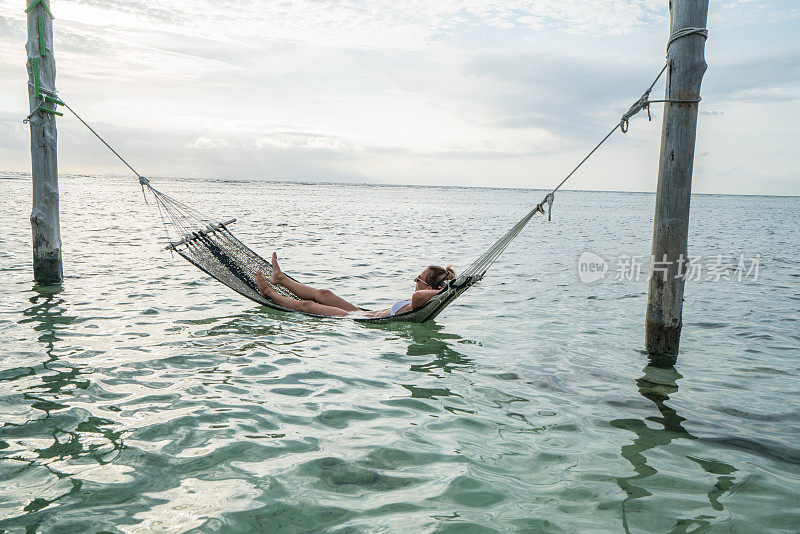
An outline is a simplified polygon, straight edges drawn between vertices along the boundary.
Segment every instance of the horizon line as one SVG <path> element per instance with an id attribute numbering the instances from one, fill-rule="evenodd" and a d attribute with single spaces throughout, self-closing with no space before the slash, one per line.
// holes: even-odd
<path id="1" fill-rule="evenodd" d="M 218 178 L 206 177 L 148 176 L 157 180 L 193 181 L 230 182 L 257 182 L 308 185 L 351 185 L 385 187 L 412 187 L 445 188 L 501 190 L 516 190 L 549 192 L 553 189 L 540 187 L 464 185 L 430 184 L 398 183 L 343 180 L 314 180 L 262 178 Z M 725 193 L 692 192 L 691 195 L 720 196 L 730 196 L 778 198 L 795 198 L 800 197 L 800 193 L 794 194 Z M 58 178 L 93 177 L 128 179 L 136 180 L 136 177 L 114 173 L 108 173 L 98 174 L 59 172 Z M 559 189 L 559 192 L 627 193 L 655 195 L 656 191 L 598 189 L 566 189 Z M 10 171 L 0 170 L 0 179 L 31 178 L 31 171 Z M 17 176 L 4 176 L 8 174 Z"/>

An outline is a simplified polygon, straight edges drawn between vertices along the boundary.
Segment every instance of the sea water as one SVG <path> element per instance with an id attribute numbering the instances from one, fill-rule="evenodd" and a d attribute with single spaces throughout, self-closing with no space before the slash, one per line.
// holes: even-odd
<path id="1" fill-rule="evenodd" d="M 0 532 L 10 532 L 435 532 L 796 532 L 800 523 L 800 284 L 799 199 L 789 197 L 693 196 L 689 242 L 693 271 L 687 275 L 680 357 L 673 368 L 653 367 L 642 350 L 654 198 L 653 194 L 567 191 L 557 194 L 551 222 L 536 216 L 482 280 L 430 323 L 371 325 L 271 311 L 241 297 L 167 251 L 159 212 L 130 178 L 67 176 L 61 178 L 61 221 L 65 280 L 61 288 L 37 287 L 32 280 L 30 233 L 30 177 L 6 173 L 0 181 L 0 418 Z M 361 307 L 382 308 L 412 293 L 415 276 L 430 263 L 465 268 L 544 196 L 542 191 L 493 189 L 154 179 L 154 186 L 217 219 L 238 218 L 231 231 L 264 257 L 277 250 L 285 270 L 306 283 L 331 290 Z"/>

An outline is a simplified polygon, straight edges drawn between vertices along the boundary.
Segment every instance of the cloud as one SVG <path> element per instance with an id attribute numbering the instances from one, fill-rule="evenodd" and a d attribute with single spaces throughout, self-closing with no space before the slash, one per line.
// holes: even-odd
<path id="1" fill-rule="evenodd" d="M 11 113 L 4 113 L 0 112 L 0 149 L 4 149 L 8 150 L 29 148 L 30 138 L 29 127 L 21 122 L 26 117 L 23 115 L 15 115 Z"/>
<path id="2" fill-rule="evenodd" d="M 186 148 L 203 149 L 210 149 L 227 148 L 232 146 L 227 140 L 220 138 L 215 138 L 204 136 L 199 136 L 192 142 L 186 144 Z"/>
<path id="3" fill-rule="evenodd" d="M 749 26 L 754 20 L 760 23 L 783 22 L 790 20 L 800 18 L 800 10 L 796 6 L 795 0 L 727 0 L 723 2 L 709 2 L 709 15 L 714 27 L 734 27 Z"/>
<path id="4" fill-rule="evenodd" d="M 491 108 L 495 126 L 513 129 L 536 128 L 550 132 L 554 135 L 583 140 L 586 136 L 597 137 L 607 127 L 611 127 L 650 84 L 660 68 L 654 63 L 649 69 L 646 65 L 632 64 L 611 58 L 590 58 L 541 53 L 499 56 L 495 55 L 479 57 L 468 66 L 468 75 L 484 87 L 482 105 Z"/>
<path id="5" fill-rule="evenodd" d="M 204 35 L 212 39 L 244 42 L 255 37 L 280 41 L 312 43 L 316 46 L 344 48 L 396 49 L 421 51 L 447 44 L 460 28 L 475 27 L 508 30 L 519 28 L 540 31 L 553 29 L 575 34 L 616 35 L 628 33 L 664 14 L 663 4 L 654 0 L 634 0 L 611 2 L 604 0 L 546 0 L 535 2 L 524 0 L 442 0 L 435 2 L 416 0 L 399 3 L 389 0 L 376 0 L 368 2 L 342 2 L 331 0 L 291 0 L 280 2 L 265 0 L 242 0 L 220 4 L 211 0 L 183 1 L 151 0 L 118 0 L 111 4 L 104 0 L 74 0 L 63 4 L 64 16 L 68 20 L 102 22 L 109 26 L 128 27 L 145 24 L 156 30 L 174 30 L 189 35 Z"/>
<path id="6" fill-rule="evenodd" d="M 707 71 L 702 92 L 704 96 L 717 101 L 728 102 L 783 102 L 800 100 L 800 57 L 797 53 L 764 55 L 758 58 L 711 66 Z"/>
<path id="7" fill-rule="evenodd" d="M 4 42 L 9 42 L 22 43 L 23 47 L 26 40 L 26 33 L 27 31 L 23 16 L 19 14 L 15 15 L 0 12 L 0 35 Z"/>
<path id="8" fill-rule="evenodd" d="M 286 132 L 281 132 L 268 135 L 262 135 L 257 137 L 253 145 L 258 148 L 275 148 L 285 150 L 314 150 L 329 151 L 341 153 L 363 150 L 363 147 L 357 145 L 351 142 L 336 136 L 317 134 Z"/>

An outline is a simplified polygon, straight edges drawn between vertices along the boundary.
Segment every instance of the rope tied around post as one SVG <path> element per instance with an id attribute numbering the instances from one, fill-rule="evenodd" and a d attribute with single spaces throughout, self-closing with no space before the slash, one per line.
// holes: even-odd
<path id="1" fill-rule="evenodd" d="M 709 38 L 708 37 L 708 29 L 704 28 L 694 27 L 686 27 L 675 31 L 669 38 L 666 46 L 667 54 L 669 54 L 669 49 L 673 42 L 681 38 L 691 35 L 696 34 L 701 36 L 705 39 Z"/>

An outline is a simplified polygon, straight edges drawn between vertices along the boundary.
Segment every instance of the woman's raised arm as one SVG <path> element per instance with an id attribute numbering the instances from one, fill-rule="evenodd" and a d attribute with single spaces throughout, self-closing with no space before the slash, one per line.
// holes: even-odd
<path id="1" fill-rule="evenodd" d="M 419 290 L 414 292 L 412 296 L 412 309 L 416 309 L 421 307 L 428 303 L 434 296 L 441 291 L 437 289 L 432 289 L 430 290 Z"/>

